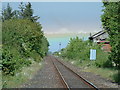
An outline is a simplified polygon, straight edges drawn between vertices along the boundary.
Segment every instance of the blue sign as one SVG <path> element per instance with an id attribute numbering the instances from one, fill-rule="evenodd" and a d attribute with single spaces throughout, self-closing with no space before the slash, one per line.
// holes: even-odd
<path id="1" fill-rule="evenodd" d="M 90 49 L 90 60 L 96 60 L 96 50 L 94 49 Z"/>

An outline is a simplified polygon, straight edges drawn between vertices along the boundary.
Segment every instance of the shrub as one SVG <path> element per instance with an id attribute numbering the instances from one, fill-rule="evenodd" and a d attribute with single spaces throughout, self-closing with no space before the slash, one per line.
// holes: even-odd
<path id="1" fill-rule="evenodd" d="M 69 59 L 79 60 L 81 61 L 86 60 L 90 60 L 90 49 L 96 49 L 97 53 L 96 59 L 95 61 L 95 65 L 98 67 L 110 67 L 112 66 L 112 62 L 108 61 L 108 55 L 109 55 L 108 53 L 101 50 L 101 45 L 98 45 L 94 43 L 90 43 L 92 42 L 88 40 L 87 41 L 83 41 L 77 37 L 76 38 L 70 39 L 70 41 L 66 48 L 61 51 L 62 52 L 61 56 L 65 58 L 65 57 Z"/>
<path id="2" fill-rule="evenodd" d="M 48 42 L 46 38 L 44 36 L 42 31 L 41 30 L 42 28 L 40 24 L 36 22 L 31 22 L 30 20 L 24 19 L 11 19 L 3 22 L 2 32 L 3 38 L 2 37 L 3 43 L 3 52 L 2 56 L 3 62 L 3 67 L 2 67 L 4 75 L 5 74 L 9 74 L 14 75 L 14 73 L 22 68 L 22 67 L 27 66 L 31 64 L 31 61 L 28 59 L 31 57 L 36 61 L 41 61 L 41 58 L 45 56 L 45 52 L 46 54 L 48 50 Z"/>

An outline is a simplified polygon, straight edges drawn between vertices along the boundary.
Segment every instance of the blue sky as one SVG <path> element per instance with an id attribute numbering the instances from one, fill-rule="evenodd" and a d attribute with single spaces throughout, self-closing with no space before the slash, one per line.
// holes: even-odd
<path id="1" fill-rule="evenodd" d="M 102 9 L 102 2 L 31 2 L 33 10 L 34 10 L 34 15 L 36 15 L 40 16 L 40 20 L 38 21 L 42 24 L 43 28 L 43 31 L 47 33 L 65 33 L 76 32 L 74 33 L 83 32 L 96 32 L 101 30 L 101 24 L 100 17 L 102 13 L 101 11 Z M 11 2 L 10 4 L 13 9 L 18 9 L 18 7 L 20 3 L 18 2 Z M 5 5 L 8 3 L 2 3 L 3 8 L 7 6 Z"/>

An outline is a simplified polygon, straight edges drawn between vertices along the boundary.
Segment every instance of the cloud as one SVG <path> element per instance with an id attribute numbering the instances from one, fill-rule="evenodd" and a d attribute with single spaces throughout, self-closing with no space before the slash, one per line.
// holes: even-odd
<path id="1" fill-rule="evenodd" d="M 73 33 L 95 33 L 101 31 L 101 29 L 100 28 L 92 29 L 88 28 L 90 29 L 86 28 L 88 29 L 84 28 L 85 29 L 77 28 L 76 29 L 67 27 L 64 27 L 55 29 L 46 30 L 42 30 L 47 34 L 60 34 Z"/>
<path id="2" fill-rule="evenodd" d="M 71 31 L 67 28 L 60 28 L 58 32 L 59 33 L 72 33 L 72 31 Z"/>
<path id="3" fill-rule="evenodd" d="M 53 31 L 54 30 L 49 30 L 45 31 L 45 33 L 54 34 L 59 34 L 70 33 L 74 33 L 72 31 L 67 28 L 63 27 L 64 28 L 59 28 Z"/>

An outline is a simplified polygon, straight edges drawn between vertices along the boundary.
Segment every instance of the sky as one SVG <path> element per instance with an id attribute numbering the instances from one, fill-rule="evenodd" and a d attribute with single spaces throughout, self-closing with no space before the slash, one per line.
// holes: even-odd
<path id="1" fill-rule="evenodd" d="M 97 32 L 101 30 L 101 24 L 100 17 L 102 13 L 102 2 L 31 2 L 33 10 L 34 10 L 34 15 L 36 15 L 40 17 L 40 19 L 38 21 L 42 24 L 43 30 L 46 33 L 82 33 Z M 17 10 L 20 3 L 21 2 L 11 2 L 10 4 L 13 9 L 13 10 Z M 6 2 L 3 2 L 2 5 L 3 8 L 5 8 L 7 4 Z"/>

